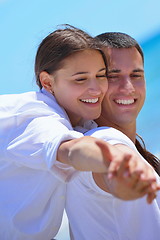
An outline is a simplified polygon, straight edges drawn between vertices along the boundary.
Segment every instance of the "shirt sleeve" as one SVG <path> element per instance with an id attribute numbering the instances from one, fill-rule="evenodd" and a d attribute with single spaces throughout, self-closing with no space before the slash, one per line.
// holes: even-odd
<path id="1" fill-rule="evenodd" d="M 64 141 L 81 137 L 83 136 L 83 134 L 72 130 L 71 128 L 69 129 L 67 125 L 68 121 L 63 118 L 59 118 L 55 119 L 55 117 L 49 116 L 44 117 L 40 117 L 36 118 L 31 121 L 21 125 L 15 129 L 9 134 L 5 143 L 4 151 L 5 159 L 11 162 L 13 162 L 17 165 L 22 165 L 33 169 L 46 170 L 50 171 L 57 175 L 57 177 L 63 178 L 66 182 L 70 177 L 76 170 L 72 167 L 71 167 L 66 164 L 59 163 L 56 159 L 57 151 L 60 144 Z"/>

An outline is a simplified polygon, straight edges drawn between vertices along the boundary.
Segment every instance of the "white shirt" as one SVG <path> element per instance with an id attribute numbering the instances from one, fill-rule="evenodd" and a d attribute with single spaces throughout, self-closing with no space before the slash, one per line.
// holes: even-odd
<path id="1" fill-rule="evenodd" d="M 157 197 L 150 206 L 146 201 L 146 197 L 141 198 L 133 201 L 123 201 L 104 191 L 97 186 L 94 180 L 91 172 L 82 172 L 67 185 L 67 193 L 66 210 L 69 220 L 72 240 L 144 240 L 160 240 L 160 192 Z M 111 128 L 103 128 L 103 127 L 96 130 L 90 130 L 87 134 L 104 140 L 112 144 L 116 144 L 121 143 L 129 146 L 137 151 L 131 140 L 118 130 Z M 159 179 L 158 174 L 156 179 Z"/>
<path id="2" fill-rule="evenodd" d="M 66 189 L 66 183 L 75 176 L 79 173 L 71 167 L 56 161 L 56 156 L 57 150 L 61 142 L 67 140 L 82 137 L 83 135 L 73 130 L 70 122 L 65 111 L 58 105 L 54 97 L 43 89 L 42 92 L 30 92 L 21 94 L 5 95 L 0 96 L 0 239 L 5 240 L 49 240 L 57 234 L 60 226 L 64 208 Z"/>

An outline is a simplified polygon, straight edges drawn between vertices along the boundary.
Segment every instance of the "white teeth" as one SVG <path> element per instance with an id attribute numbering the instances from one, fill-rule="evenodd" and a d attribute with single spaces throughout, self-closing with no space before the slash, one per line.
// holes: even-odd
<path id="1" fill-rule="evenodd" d="M 94 103 L 98 102 L 98 98 L 94 98 L 96 99 L 81 99 L 82 102 L 93 103 Z"/>
<path id="2" fill-rule="evenodd" d="M 115 100 L 116 103 L 126 105 L 133 104 L 134 103 L 134 99 L 130 99 L 132 100 Z"/>

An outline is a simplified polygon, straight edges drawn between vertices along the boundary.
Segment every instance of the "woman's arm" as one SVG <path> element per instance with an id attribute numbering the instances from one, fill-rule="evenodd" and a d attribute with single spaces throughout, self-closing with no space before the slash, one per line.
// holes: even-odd
<path id="1" fill-rule="evenodd" d="M 128 153 L 128 157 L 123 160 L 119 157 L 111 162 L 108 171 L 109 175 L 105 174 L 93 173 L 93 176 L 96 183 L 100 188 L 107 192 L 109 192 L 114 195 L 114 196 L 124 200 L 132 200 L 140 198 L 147 195 L 147 203 L 151 203 L 156 196 L 156 191 L 160 190 L 160 186 L 157 182 L 155 172 L 151 166 L 136 152 L 127 146 L 120 144 L 112 146 L 115 148 L 126 154 Z M 115 153 L 115 149 L 110 148 L 111 151 Z M 104 148 L 103 144 L 101 144 L 101 148 Z"/>
<path id="2" fill-rule="evenodd" d="M 61 143 L 57 152 L 57 158 L 59 161 L 74 167 L 76 170 L 83 171 L 92 171 L 94 179 L 96 183 L 99 187 L 105 191 L 109 192 L 114 195 L 114 196 L 124 200 L 132 200 L 140 198 L 147 195 L 147 200 L 150 204 L 156 196 L 156 193 L 160 188 L 156 181 L 155 171 L 153 169 L 146 161 L 142 159 L 140 155 L 135 151 L 127 146 L 121 144 L 117 144 L 113 146 L 103 140 L 88 136 L 72 140 Z"/>
<path id="3" fill-rule="evenodd" d="M 74 167 L 76 170 L 83 171 L 90 171 L 97 172 L 106 173 L 108 169 L 110 158 L 110 156 L 103 156 L 103 152 L 99 146 L 98 147 L 97 142 L 104 142 L 105 145 L 105 149 L 106 153 L 107 151 L 110 146 L 110 144 L 106 143 L 102 140 L 98 139 L 89 136 L 85 136 L 80 138 L 71 140 L 61 143 L 61 144 L 58 149 L 57 154 L 57 160 L 61 162 L 69 165 Z"/>

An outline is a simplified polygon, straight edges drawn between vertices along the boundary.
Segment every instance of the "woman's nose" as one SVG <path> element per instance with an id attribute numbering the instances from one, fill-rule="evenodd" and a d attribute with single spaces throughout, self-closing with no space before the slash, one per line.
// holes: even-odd
<path id="1" fill-rule="evenodd" d="M 101 86 L 100 82 L 95 79 L 92 79 L 90 82 L 88 89 L 88 92 L 92 95 L 97 95 L 101 94 L 102 90 L 101 91 Z"/>

